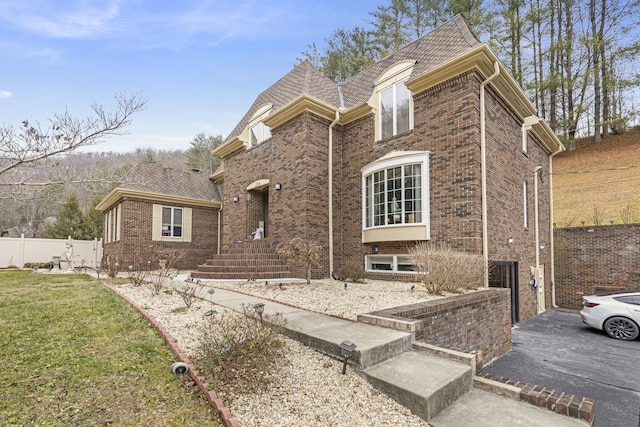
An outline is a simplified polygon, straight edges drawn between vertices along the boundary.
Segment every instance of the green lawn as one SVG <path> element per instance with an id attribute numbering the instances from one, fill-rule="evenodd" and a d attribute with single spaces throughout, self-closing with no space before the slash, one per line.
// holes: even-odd
<path id="1" fill-rule="evenodd" d="M 201 393 L 180 385 L 169 369 L 175 360 L 162 339 L 137 312 L 119 297 L 103 286 L 102 282 L 85 275 L 36 275 L 29 271 L 0 271 L 0 426 L 66 426 L 70 425 L 165 426 L 220 426 L 216 413 L 209 406 Z"/>

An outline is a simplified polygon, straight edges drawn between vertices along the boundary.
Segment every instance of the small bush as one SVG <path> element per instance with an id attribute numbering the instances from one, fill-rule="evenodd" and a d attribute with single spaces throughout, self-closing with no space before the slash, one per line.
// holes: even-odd
<path id="1" fill-rule="evenodd" d="M 320 255 L 322 247 L 318 242 L 311 240 L 307 240 L 297 237 L 292 239 L 288 242 L 279 244 L 276 249 L 278 255 L 286 259 L 291 263 L 296 264 L 300 264 L 306 268 L 306 276 L 307 284 L 309 284 L 311 280 L 311 273 L 312 267 L 319 265 Z"/>
<path id="2" fill-rule="evenodd" d="M 198 368 L 224 385 L 237 391 L 252 392 L 262 390 L 268 385 L 268 378 L 277 368 L 277 363 L 286 345 L 281 335 L 286 319 L 280 314 L 272 315 L 263 315 L 264 324 L 255 313 L 253 307 L 244 304 L 242 314 L 229 311 L 225 311 L 220 314 L 214 311 L 206 317 L 200 329 L 202 334 L 196 356 Z"/>
<path id="3" fill-rule="evenodd" d="M 197 298 L 197 288 L 194 286 L 190 286 L 186 285 L 181 287 L 174 287 L 174 291 L 182 298 L 187 308 L 191 307 L 193 303 Z"/>
<path id="4" fill-rule="evenodd" d="M 353 282 L 362 282 L 367 279 L 369 275 L 365 270 L 363 266 L 359 264 L 346 264 L 342 269 L 341 276 L 343 280 L 347 280 Z"/>
<path id="5" fill-rule="evenodd" d="M 416 267 L 422 283 L 431 294 L 440 295 L 445 292 L 459 292 L 469 289 L 474 289 L 483 285 L 486 266 L 483 257 L 479 255 L 456 251 L 445 245 L 438 247 L 432 243 L 419 242 L 415 247 L 410 249 L 410 259 Z"/>

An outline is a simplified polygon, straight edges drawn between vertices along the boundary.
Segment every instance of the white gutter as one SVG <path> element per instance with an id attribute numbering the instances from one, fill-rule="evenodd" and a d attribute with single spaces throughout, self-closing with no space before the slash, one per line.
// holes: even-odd
<path id="1" fill-rule="evenodd" d="M 338 123 L 339 117 L 339 111 L 336 110 L 334 121 L 330 124 L 329 129 L 328 163 L 328 201 L 329 207 L 328 230 L 329 262 L 329 277 L 333 276 L 334 263 L 333 232 L 333 128 Z"/>
<path id="2" fill-rule="evenodd" d="M 480 88 L 480 128 L 481 150 L 481 183 L 482 221 L 483 255 L 485 265 L 484 286 L 488 288 L 489 282 L 488 232 L 487 207 L 487 176 L 486 153 L 486 139 L 485 86 L 500 74 L 499 64 L 496 60 L 494 64 L 494 73 L 482 82 Z"/>

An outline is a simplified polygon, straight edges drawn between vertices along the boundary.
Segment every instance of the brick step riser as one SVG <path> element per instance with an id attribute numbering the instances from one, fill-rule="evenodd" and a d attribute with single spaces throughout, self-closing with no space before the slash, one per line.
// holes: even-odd
<path id="1" fill-rule="evenodd" d="M 271 273 L 260 273 L 256 274 L 238 273 L 218 273 L 196 272 L 192 272 L 192 277 L 195 279 L 243 279 L 252 278 L 257 280 L 264 279 L 270 279 L 287 278 L 292 276 L 289 272 Z"/>
<path id="2" fill-rule="evenodd" d="M 217 255 L 205 261 L 205 264 L 221 261 L 227 261 L 248 260 L 252 259 L 259 260 L 283 260 L 278 255 L 272 254 L 263 254 L 259 255 L 251 254 L 236 254 L 238 255 L 230 254 L 220 254 L 222 255 Z"/>
<path id="3" fill-rule="evenodd" d="M 199 268 L 197 272 L 218 273 L 241 273 L 245 272 L 254 274 L 260 272 L 269 273 L 274 272 L 287 271 L 288 268 L 281 266 L 273 266 L 267 267 L 263 266 L 252 268 L 244 266 L 230 266 L 224 267 L 211 269 L 203 268 Z"/>
<path id="4" fill-rule="evenodd" d="M 207 267 L 216 267 L 235 266 L 246 265 L 250 266 L 263 265 L 286 265 L 288 264 L 279 259 L 257 260 L 213 260 L 200 266 Z"/>

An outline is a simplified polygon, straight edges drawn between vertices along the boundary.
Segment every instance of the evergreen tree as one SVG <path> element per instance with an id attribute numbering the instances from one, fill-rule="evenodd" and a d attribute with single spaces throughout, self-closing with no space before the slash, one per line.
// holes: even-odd
<path id="1" fill-rule="evenodd" d="M 221 158 L 213 154 L 213 150 L 221 145 L 223 141 L 222 135 L 212 136 L 207 136 L 203 133 L 199 133 L 191 140 L 190 147 L 185 153 L 186 157 L 186 166 L 191 169 L 196 169 L 206 173 L 211 174 L 218 168 L 221 162 Z"/>
<path id="2" fill-rule="evenodd" d="M 48 226 L 44 234 L 44 238 L 67 239 L 70 235 L 72 239 L 78 239 L 82 240 L 86 238 L 85 219 L 83 212 L 80 208 L 78 198 L 75 192 L 68 196 L 67 201 L 63 204 L 58 213 L 56 219 L 55 224 Z"/>

